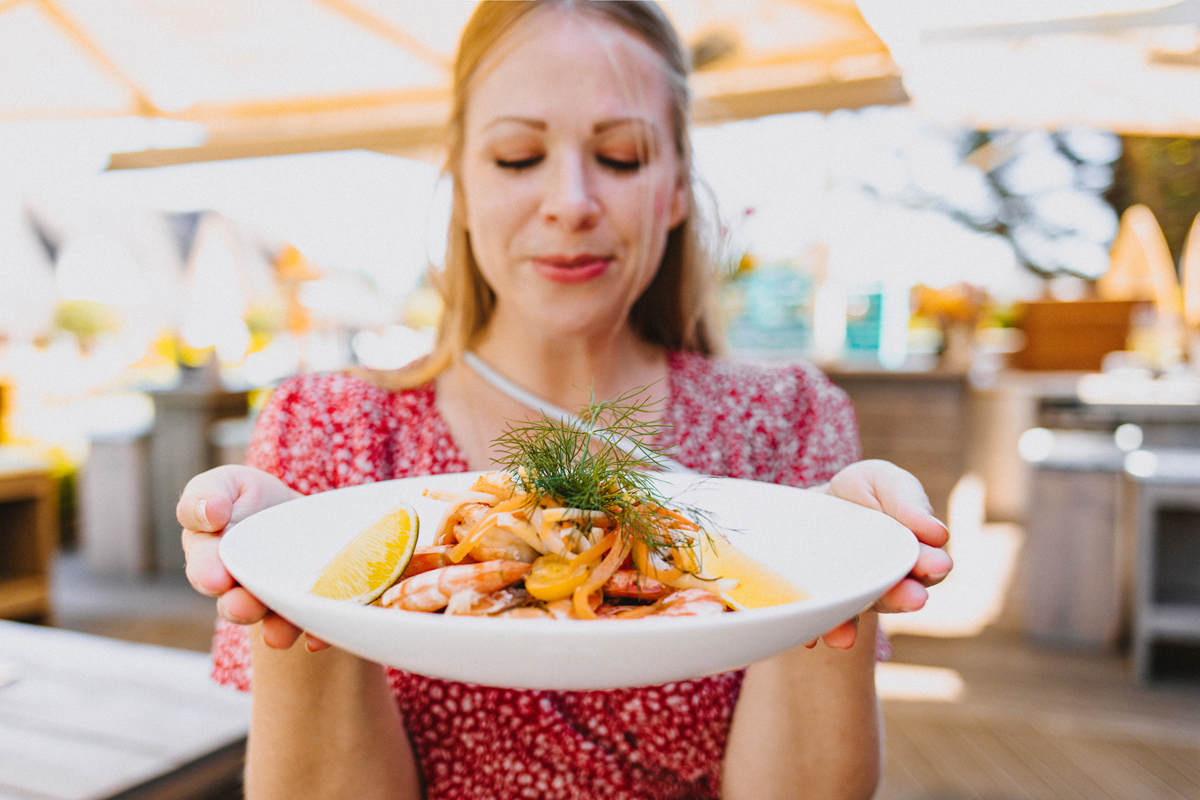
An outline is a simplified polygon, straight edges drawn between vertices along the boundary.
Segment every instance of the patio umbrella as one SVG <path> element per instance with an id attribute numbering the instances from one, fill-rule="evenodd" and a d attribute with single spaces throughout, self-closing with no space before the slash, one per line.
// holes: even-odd
<path id="1" fill-rule="evenodd" d="M 459 32 L 476 3 L 463 0 L 179 0 L 0 0 L 0 121 L 132 116 L 202 125 L 203 144 L 114 155 L 113 168 L 326 150 L 368 149 L 430 158 L 448 108 L 450 63 Z M 907 99 L 888 49 L 864 20 L 853 0 L 672 0 L 664 5 L 691 49 L 696 65 L 697 121 L 714 122 L 776 113 L 898 103 Z"/>

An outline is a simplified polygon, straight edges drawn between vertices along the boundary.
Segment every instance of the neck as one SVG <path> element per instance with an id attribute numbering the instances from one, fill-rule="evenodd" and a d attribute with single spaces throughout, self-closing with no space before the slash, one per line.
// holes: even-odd
<path id="1" fill-rule="evenodd" d="M 658 398 L 664 398 L 668 387 L 662 385 L 666 372 L 663 348 L 644 342 L 627 327 L 607 336 L 587 339 L 543 336 L 525 336 L 516 341 L 509 334 L 502 337 L 487 331 L 474 349 L 478 356 L 510 380 L 546 401 L 571 411 L 577 411 L 593 399 L 606 400 L 639 388 L 652 387 L 649 394 Z"/>
<path id="2" fill-rule="evenodd" d="M 606 401 L 641 388 L 652 387 L 644 400 L 661 410 L 668 395 L 666 355 L 662 348 L 642 342 L 630 331 L 624 335 L 589 343 L 518 337 L 483 336 L 473 351 L 486 363 L 510 381 L 544 401 L 576 414 L 593 398 Z M 472 470 L 491 469 L 502 454 L 493 449 L 494 440 L 506 430 L 511 422 L 534 418 L 531 408 L 499 391 L 460 360 L 437 377 L 437 403 L 455 441 Z M 659 414 L 657 410 L 648 412 L 647 422 Z"/>

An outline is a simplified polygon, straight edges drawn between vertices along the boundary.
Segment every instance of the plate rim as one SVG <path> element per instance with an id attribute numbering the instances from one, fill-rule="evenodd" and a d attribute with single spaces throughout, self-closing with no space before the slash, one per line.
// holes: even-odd
<path id="1" fill-rule="evenodd" d="M 267 524 L 274 515 L 294 512 L 294 504 L 338 502 L 335 498 L 362 492 L 387 493 L 399 485 L 416 490 L 418 496 L 428 486 L 417 489 L 414 484 L 430 482 L 466 485 L 483 471 L 467 471 L 372 481 L 305 495 L 254 513 L 228 529 L 218 545 L 220 556 L 237 582 L 264 601 L 268 606 L 279 605 L 279 597 L 284 595 L 285 605 L 299 605 L 304 612 L 309 608 L 326 609 L 322 614 L 340 618 L 368 611 L 372 626 L 394 627 L 400 632 L 411 630 L 431 638 L 478 635 L 488 637 L 510 634 L 516 637 L 532 636 L 540 643 L 548 632 L 571 630 L 571 641 L 586 647 L 612 636 L 612 627 L 603 621 L 449 617 L 445 615 L 377 608 L 316 596 L 291 586 L 262 586 L 268 578 L 240 561 L 241 540 L 257 526 Z M 642 642 L 648 637 L 685 635 L 699 628 L 719 636 L 730 631 L 779 624 L 800 613 L 801 605 L 817 614 L 842 606 L 862 604 L 844 618 L 849 619 L 871 606 L 881 594 L 911 570 L 919 554 L 919 542 L 903 525 L 879 511 L 822 492 L 807 495 L 814 503 L 856 508 L 856 513 L 878 514 L 882 525 L 908 534 L 911 544 L 894 543 L 897 548 L 908 548 L 903 560 L 897 553 L 895 566 L 882 571 L 888 576 L 844 594 L 811 597 L 788 604 L 701 617 L 644 618 L 621 632 Z M 324 625 L 296 625 L 364 658 L 405 670 L 430 674 L 430 670 L 415 670 L 410 666 L 393 663 L 396 659 L 362 652 L 364 648 L 346 645 L 341 634 L 317 629 Z M 719 476 L 691 476 L 677 473 L 674 480 L 685 479 L 685 492 L 694 483 L 710 479 L 735 485 L 749 482 L 771 491 L 806 491 L 790 485 Z M 646 684 L 586 682 L 553 688 L 572 690 L 600 689 Z M 496 683 L 450 676 L 449 680 L 514 688 L 542 688 L 534 685 L 513 686 L 511 681 Z M 375 613 L 396 615 L 397 624 L 391 626 Z M 349 541 L 358 531 L 348 529 L 344 541 Z M 286 618 L 296 608 L 277 611 Z M 409 503 L 412 496 L 394 498 Z M 666 493 L 679 485 L 673 482 Z M 226 559 L 233 554 L 233 564 Z"/>

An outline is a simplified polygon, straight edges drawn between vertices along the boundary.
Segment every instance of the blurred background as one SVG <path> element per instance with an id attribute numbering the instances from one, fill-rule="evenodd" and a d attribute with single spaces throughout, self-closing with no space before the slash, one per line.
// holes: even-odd
<path id="1" fill-rule="evenodd" d="M 937 0 L 669 0 L 663 4 L 689 46 L 695 66 L 694 159 L 722 268 L 723 316 L 733 358 L 816 362 L 855 400 L 866 456 L 891 460 L 919 476 L 952 533 L 956 569 L 922 612 L 884 620 L 898 655 L 879 670 L 890 754 L 881 798 L 1200 797 L 1200 215 L 1200 0 L 1012 0 L 982 4 Z M 442 308 L 425 275 L 440 262 L 450 189 L 439 168 L 455 39 L 475 4 L 462 0 L 0 0 L 0 617 L 195 653 L 208 649 L 214 607 L 184 584 L 174 501 L 192 474 L 242 459 L 256 411 L 278 382 L 300 371 L 398 367 L 427 352 Z M 19 797 L 116 796 L 157 780 L 161 797 L 236 796 L 237 735 L 208 780 L 174 790 L 152 768 L 97 789 L 50 789 L 0 759 L 0 795 Z"/>

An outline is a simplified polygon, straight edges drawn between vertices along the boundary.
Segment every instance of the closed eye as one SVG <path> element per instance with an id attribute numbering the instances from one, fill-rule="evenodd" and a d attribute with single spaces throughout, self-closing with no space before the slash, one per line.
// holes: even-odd
<path id="1" fill-rule="evenodd" d="M 628 160 L 598 155 L 597 160 L 601 165 L 617 172 L 624 172 L 629 173 L 637 171 L 642 165 L 642 161 L 639 159 Z"/>
<path id="2" fill-rule="evenodd" d="M 542 154 L 525 158 L 517 159 L 496 159 L 495 163 L 499 167 L 504 169 L 521 170 L 530 168 L 540 163 L 543 159 Z"/>

